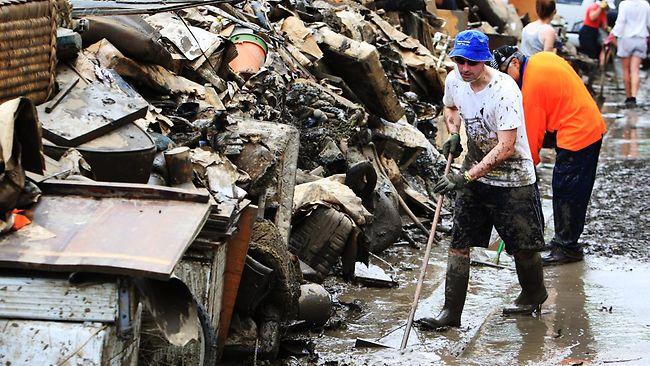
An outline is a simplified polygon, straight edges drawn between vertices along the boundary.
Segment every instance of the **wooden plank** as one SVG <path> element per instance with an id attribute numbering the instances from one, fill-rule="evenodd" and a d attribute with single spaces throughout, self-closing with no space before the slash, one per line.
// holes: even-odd
<path id="1" fill-rule="evenodd" d="M 163 279 L 168 279 L 174 267 L 203 225 L 210 211 L 210 204 L 165 200 L 147 200 L 123 198 L 101 198 L 74 196 L 43 196 L 33 211 L 33 223 L 18 231 L 0 237 L 0 266 L 19 268 L 33 268 L 52 271 L 85 271 L 134 275 Z"/>
<path id="2" fill-rule="evenodd" d="M 171 200 L 201 203 L 207 203 L 210 199 L 209 193 L 204 189 L 196 190 L 189 190 L 180 188 L 157 186 L 135 183 L 103 182 L 46 179 L 40 178 L 36 175 L 28 172 L 28 177 L 33 178 L 41 183 L 37 184 L 44 194 L 61 195 L 78 195 L 87 197 L 104 198 L 118 198 Z"/>

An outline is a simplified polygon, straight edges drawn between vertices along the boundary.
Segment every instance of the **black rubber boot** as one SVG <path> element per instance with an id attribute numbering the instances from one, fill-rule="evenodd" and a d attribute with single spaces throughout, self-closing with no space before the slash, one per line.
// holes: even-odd
<path id="1" fill-rule="evenodd" d="M 417 322 L 426 328 L 434 329 L 444 327 L 456 327 L 461 325 L 461 316 L 466 298 L 469 276 L 470 261 L 469 257 L 453 255 L 449 255 L 447 266 L 445 289 L 445 300 L 443 308 L 436 318 L 420 318 Z"/>
<path id="2" fill-rule="evenodd" d="M 512 305 L 503 309 L 503 315 L 525 314 L 529 315 L 536 311 L 539 312 L 541 309 L 541 304 L 545 302 L 548 296 L 543 279 L 543 270 L 541 258 L 539 253 L 535 252 L 521 256 L 515 256 L 515 260 L 516 270 L 522 290 Z"/>

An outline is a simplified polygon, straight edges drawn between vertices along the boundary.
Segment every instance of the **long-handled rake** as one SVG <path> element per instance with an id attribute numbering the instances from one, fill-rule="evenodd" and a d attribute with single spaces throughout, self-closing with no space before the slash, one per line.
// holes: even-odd
<path id="1" fill-rule="evenodd" d="M 400 349 L 404 349 L 407 344 L 415 314 L 419 300 L 429 260 L 433 242 L 436 241 L 435 234 L 436 228 L 439 221 L 444 197 L 441 193 L 438 198 L 434 216 L 423 260 L 417 285 L 415 291 L 410 313 L 407 321 L 403 338 L 401 344 Z M 448 174 L 453 158 L 451 154 L 447 158 L 447 163 L 445 168 L 444 175 Z"/>

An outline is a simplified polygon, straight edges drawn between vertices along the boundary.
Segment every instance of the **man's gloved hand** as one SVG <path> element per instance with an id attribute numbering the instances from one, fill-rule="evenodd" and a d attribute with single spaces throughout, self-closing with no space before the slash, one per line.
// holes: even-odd
<path id="1" fill-rule="evenodd" d="M 453 158 L 457 158 L 461 153 L 463 151 L 460 139 L 460 135 L 457 133 L 453 133 L 443 145 L 443 154 L 446 159 L 451 152 Z"/>
<path id="2" fill-rule="evenodd" d="M 464 187 L 470 180 L 466 175 L 459 173 L 449 173 L 442 177 L 435 185 L 433 189 L 435 193 L 445 194 L 454 190 L 458 190 Z"/>

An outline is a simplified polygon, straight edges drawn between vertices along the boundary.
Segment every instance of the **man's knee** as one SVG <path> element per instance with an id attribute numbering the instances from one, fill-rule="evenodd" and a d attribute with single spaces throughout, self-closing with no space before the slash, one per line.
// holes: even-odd
<path id="1" fill-rule="evenodd" d="M 526 250 L 520 250 L 512 254 L 515 258 L 517 260 L 523 261 L 531 259 L 537 252 L 536 251 Z"/>

